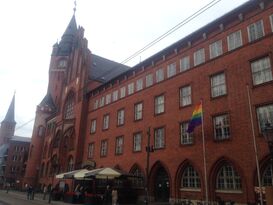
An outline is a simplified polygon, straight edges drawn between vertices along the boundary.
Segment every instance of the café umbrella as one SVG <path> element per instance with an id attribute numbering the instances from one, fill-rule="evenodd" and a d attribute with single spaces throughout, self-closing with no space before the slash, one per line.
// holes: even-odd
<path id="1" fill-rule="evenodd" d="M 100 168 L 91 170 L 84 172 L 79 172 L 74 175 L 75 178 L 89 178 L 106 179 L 113 179 L 125 174 L 122 171 L 111 168 L 105 167 L 107 168 Z"/>

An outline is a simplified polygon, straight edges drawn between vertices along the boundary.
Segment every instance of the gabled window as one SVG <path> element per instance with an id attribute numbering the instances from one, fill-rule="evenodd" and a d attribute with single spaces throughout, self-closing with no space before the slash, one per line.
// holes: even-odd
<path id="1" fill-rule="evenodd" d="M 94 159 L 94 143 L 90 143 L 88 146 L 88 158 L 92 159 L 93 157 Z"/>
<path id="2" fill-rule="evenodd" d="M 184 170 L 182 175 L 181 186 L 182 188 L 189 189 L 200 189 L 201 185 L 200 180 L 200 178 L 197 172 L 193 167 L 194 166 L 188 165 Z"/>
<path id="3" fill-rule="evenodd" d="M 135 121 L 140 120 L 143 118 L 143 103 L 141 102 L 136 104 L 135 103 L 134 110 L 134 119 Z"/>
<path id="4" fill-rule="evenodd" d="M 272 81 L 272 70 L 270 60 L 271 59 L 267 56 L 260 59 L 256 60 L 252 62 L 251 63 L 251 69 L 252 73 L 253 85 L 258 85 L 267 82 Z"/>
<path id="5" fill-rule="evenodd" d="M 228 51 L 230 51 L 242 46 L 242 41 L 241 30 L 237 31 L 228 35 L 227 39 L 228 45 Z"/>
<path id="6" fill-rule="evenodd" d="M 261 20 L 259 21 L 258 21 L 248 26 L 248 34 L 249 42 L 255 41 L 256 40 L 264 36 L 264 32 L 263 21 Z"/>
<path id="7" fill-rule="evenodd" d="M 222 140 L 230 138 L 230 129 L 229 116 L 228 114 L 224 114 L 224 115 L 215 116 L 213 119 L 214 127 L 214 132 L 215 140 Z"/>
<path id="8" fill-rule="evenodd" d="M 158 114 L 164 113 L 165 109 L 164 107 L 166 106 L 164 105 L 165 103 L 164 95 L 159 95 L 161 96 L 156 96 L 155 99 L 155 112 L 156 116 Z"/>
<path id="9" fill-rule="evenodd" d="M 128 95 L 132 95 L 134 92 L 134 83 L 130 83 L 129 85 L 128 83 Z"/>
<path id="10" fill-rule="evenodd" d="M 103 140 L 102 139 L 101 144 L 100 156 L 103 157 L 107 156 L 108 143 L 107 140 Z"/>
<path id="11" fill-rule="evenodd" d="M 123 152 L 123 136 L 120 136 L 116 138 L 116 143 L 115 154 L 117 155 L 121 155 Z"/>
<path id="12" fill-rule="evenodd" d="M 164 72 L 163 68 L 161 68 L 157 70 L 156 73 L 156 82 L 158 83 L 164 80 Z"/>
<path id="13" fill-rule="evenodd" d="M 107 114 L 103 116 L 103 130 L 105 130 L 109 128 L 109 122 L 110 118 L 109 114 Z"/>
<path id="14" fill-rule="evenodd" d="M 169 78 L 175 75 L 176 75 L 176 63 L 171 63 L 173 64 L 169 64 L 167 67 L 167 77 Z"/>
<path id="15" fill-rule="evenodd" d="M 266 123 L 271 123 L 269 124 L 273 125 L 273 104 L 268 104 L 270 105 L 261 106 L 257 108 L 256 113 L 257 111 L 257 116 L 259 125 L 259 129 L 261 133 L 265 128 Z"/>
<path id="16" fill-rule="evenodd" d="M 210 44 L 209 48 L 210 52 L 210 59 L 216 58 L 217 57 L 221 55 L 222 55 L 223 52 L 222 47 L 222 40 L 220 40 L 215 42 L 211 44 Z"/>
<path id="17" fill-rule="evenodd" d="M 214 97 L 212 98 L 217 97 L 227 94 L 226 87 L 225 73 L 218 73 L 220 74 L 213 75 L 211 78 L 211 96 Z"/>
<path id="18" fill-rule="evenodd" d="M 96 132 L 96 119 L 95 119 L 91 120 L 90 134 L 91 133 L 92 134 Z"/>
<path id="19" fill-rule="evenodd" d="M 124 98 L 126 94 L 126 87 L 121 87 L 120 90 L 120 98 Z"/>
<path id="20" fill-rule="evenodd" d="M 138 79 L 136 82 L 136 91 L 139 91 L 143 89 L 143 79 L 141 78 L 142 79 Z"/>
<path id="21" fill-rule="evenodd" d="M 146 75 L 146 87 L 149 87 L 153 85 L 153 74 L 150 74 Z"/>
<path id="22" fill-rule="evenodd" d="M 189 69 L 190 69 L 190 57 L 188 56 L 186 56 L 180 59 L 180 72 L 183 72 Z"/>
<path id="23" fill-rule="evenodd" d="M 64 118 L 66 119 L 70 119 L 74 118 L 74 93 L 72 92 L 70 92 L 66 99 L 66 101 L 64 105 Z"/>
<path id="24" fill-rule="evenodd" d="M 188 133 L 187 131 L 189 123 L 187 122 L 183 122 L 181 123 L 180 124 L 180 143 L 184 145 L 191 144 L 193 144 L 193 133 Z"/>
<path id="25" fill-rule="evenodd" d="M 141 144 L 142 138 L 142 134 L 140 131 L 139 133 L 135 133 L 133 137 L 133 151 L 136 152 L 141 151 Z"/>
<path id="26" fill-rule="evenodd" d="M 216 189 L 221 190 L 231 190 L 229 191 L 236 190 L 241 190 L 242 186 L 241 183 L 241 179 L 239 175 L 230 164 L 226 163 L 220 168 L 217 175 L 216 184 Z"/>
<path id="27" fill-rule="evenodd" d="M 205 62 L 205 52 L 204 48 L 202 48 L 200 49 L 195 52 L 194 53 L 194 66 L 196 66 Z"/>
<path id="28" fill-rule="evenodd" d="M 192 102 L 191 97 L 192 99 L 191 92 L 191 86 L 189 85 L 187 86 L 183 86 L 185 87 L 180 88 L 180 106 L 183 107 L 191 104 Z"/>
<path id="29" fill-rule="evenodd" d="M 156 149 L 160 149 L 165 147 L 165 130 L 162 126 L 161 128 L 158 128 L 154 130 L 154 148 Z"/>
<path id="30" fill-rule="evenodd" d="M 117 125 L 119 126 L 124 125 L 125 119 L 125 110 L 123 109 L 121 109 L 117 111 Z"/>

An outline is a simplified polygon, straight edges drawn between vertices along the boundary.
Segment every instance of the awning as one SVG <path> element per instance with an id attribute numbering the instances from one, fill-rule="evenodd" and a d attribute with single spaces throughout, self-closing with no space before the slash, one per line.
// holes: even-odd
<path id="1" fill-rule="evenodd" d="M 111 179 L 119 177 L 122 175 L 125 175 L 125 172 L 116 169 L 110 168 L 106 167 L 108 168 L 102 168 L 91 170 L 88 172 L 84 173 L 84 177 L 86 178 L 90 177 L 94 177 L 100 179 Z"/>
<path id="2" fill-rule="evenodd" d="M 73 179 L 75 174 L 79 172 L 84 170 L 87 171 L 87 169 L 78 169 L 80 170 L 75 170 L 68 172 L 63 173 L 56 175 L 56 178 L 59 179 Z"/>

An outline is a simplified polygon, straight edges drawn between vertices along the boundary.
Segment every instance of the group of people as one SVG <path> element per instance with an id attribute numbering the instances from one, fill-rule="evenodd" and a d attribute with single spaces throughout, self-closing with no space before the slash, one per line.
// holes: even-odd
<path id="1" fill-rule="evenodd" d="M 112 191 L 109 185 L 107 185 L 106 188 L 103 198 L 104 204 L 108 205 L 112 200 L 112 205 L 117 205 L 118 195 L 117 189 L 113 188 Z"/>

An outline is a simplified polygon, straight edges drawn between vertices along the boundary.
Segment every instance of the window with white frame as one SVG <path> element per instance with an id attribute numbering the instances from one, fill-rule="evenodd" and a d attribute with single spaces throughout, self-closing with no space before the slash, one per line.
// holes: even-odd
<path id="1" fill-rule="evenodd" d="M 234 168 L 234 167 L 227 163 L 225 163 L 219 170 L 217 174 L 216 183 L 216 189 L 219 190 L 228 190 L 226 191 L 233 190 L 241 190 L 242 186 L 241 182 L 241 178 Z"/>
<path id="2" fill-rule="evenodd" d="M 155 99 L 155 114 L 159 114 L 164 113 L 164 109 L 165 105 L 163 104 L 165 104 L 164 95 L 159 95 L 161 96 L 156 96 Z"/>
<path id="3" fill-rule="evenodd" d="M 164 148 L 165 144 L 165 136 L 164 138 L 165 133 L 164 128 L 158 128 L 154 130 L 154 148 L 157 149 Z"/>
<path id="4" fill-rule="evenodd" d="M 109 122 L 110 118 L 109 114 L 107 114 L 103 116 L 103 130 L 104 130 L 109 128 Z"/>
<path id="5" fill-rule="evenodd" d="M 187 122 L 183 122 L 181 123 L 180 124 L 180 143 L 185 145 L 189 144 L 193 144 L 193 133 L 189 133 L 187 132 L 189 123 Z"/>
<path id="6" fill-rule="evenodd" d="M 136 82 L 136 91 L 139 91 L 143 89 L 143 79 L 141 78 L 142 79 L 138 79 Z"/>
<path id="7" fill-rule="evenodd" d="M 216 58 L 217 57 L 221 55 L 222 55 L 223 52 L 222 47 L 222 40 L 219 40 L 209 45 L 210 55 L 210 59 Z"/>
<path id="8" fill-rule="evenodd" d="M 123 153 L 123 136 L 120 136 L 116 138 L 116 143 L 115 154 L 119 155 Z"/>
<path id="9" fill-rule="evenodd" d="M 169 64 L 167 67 L 167 77 L 169 78 L 175 75 L 176 75 L 176 63 L 171 63 L 173 64 Z"/>
<path id="10" fill-rule="evenodd" d="M 188 165 L 184 170 L 182 175 L 181 186 L 182 188 L 195 189 L 200 189 L 201 185 L 200 180 L 200 178 L 197 172 L 193 167 L 194 166 Z"/>
<path id="11" fill-rule="evenodd" d="M 224 114 L 224 115 L 215 116 L 213 119 L 214 127 L 214 132 L 215 140 L 222 140 L 230 138 L 230 127 L 229 116 L 228 114 Z"/>
<path id="12" fill-rule="evenodd" d="M 111 94 L 107 94 L 106 97 L 106 104 L 105 102 L 106 105 L 111 103 Z"/>
<path id="13" fill-rule="evenodd" d="M 271 104 L 267 105 L 261 106 L 256 109 L 260 132 L 262 132 L 265 128 L 266 123 L 271 123 L 269 124 L 273 125 L 273 104 Z"/>
<path id="14" fill-rule="evenodd" d="M 251 24 L 247 27 L 248 31 L 248 35 L 249 41 L 250 42 L 254 41 L 264 36 L 264 32 L 263 21 L 261 20 L 256 22 L 252 24 Z"/>
<path id="15" fill-rule="evenodd" d="M 146 87 L 149 87 L 153 85 L 153 74 L 152 73 L 147 75 L 146 76 Z"/>
<path id="16" fill-rule="evenodd" d="M 200 49 L 195 52 L 194 53 L 194 66 L 196 66 L 205 62 L 205 52 L 204 48 L 202 48 Z"/>
<path id="17" fill-rule="evenodd" d="M 100 156 L 105 157 L 107 154 L 108 144 L 107 140 L 103 140 L 102 139 L 101 144 Z"/>
<path id="18" fill-rule="evenodd" d="M 267 82 L 272 81 L 272 71 L 270 59 L 268 56 L 260 59 L 256 60 L 252 62 L 251 63 L 251 69 L 252 73 L 253 85 L 258 85 Z"/>
<path id="19" fill-rule="evenodd" d="M 181 88 L 180 89 L 180 105 L 181 107 L 189 105 L 192 103 L 191 96 L 191 87 L 192 86 L 188 85 L 186 86 L 185 86 Z"/>
<path id="20" fill-rule="evenodd" d="M 64 105 L 64 118 L 66 119 L 70 119 L 74 118 L 74 108 L 75 100 L 75 96 L 73 92 L 70 92 L 67 97 L 66 101 Z"/>
<path id="21" fill-rule="evenodd" d="M 270 15 L 269 19 L 270 17 L 271 30 L 273 33 L 273 14 L 271 15 Z"/>
<path id="22" fill-rule="evenodd" d="M 112 101 L 114 102 L 118 100 L 118 90 L 115 90 L 112 94 Z"/>
<path id="23" fill-rule="evenodd" d="M 134 152 L 141 151 L 141 146 L 142 134 L 140 131 L 139 133 L 135 133 L 133 137 L 133 150 Z"/>
<path id="24" fill-rule="evenodd" d="M 128 83 L 128 95 L 130 95 L 134 93 L 134 83 L 130 83 L 129 85 Z"/>
<path id="25" fill-rule="evenodd" d="M 143 116 L 143 103 L 141 102 L 136 104 L 135 103 L 134 110 L 134 120 L 141 120 Z"/>
<path id="26" fill-rule="evenodd" d="M 134 174 L 132 175 L 136 177 L 132 177 L 130 180 L 132 183 L 132 187 L 139 188 L 143 188 L 144 186 L 144 175 L 140 168 L 136 167 L 131 173 L 132 174 Z"/>
<path id="27" fill-rule="evenodd" d="M 92 119 L 94 120 L 91 120 L 91 124 L 90 131 L 91 134 L 96 132 L 96 119 Z"/>
<path id="28" fill-rule="evenodd" d="M 163 68 L 161 68 L 157 70 L 156 73 L 156 81 L 157 83 L 163 81 L 164 79 L 164 72 Z"/>
<path id="29" fill-rule="evenodd" d="M 120 90 L 120 98 L 124 98 L 126 94 L 126 87 L 121 87 Z"/>
<path id="30" fill-rule="evenodd" d="M 70 156 L 68 160 L 67 170 L 68 172 L 73 170 L 74 168 L 74 161 L 72 156 Z"/>
<path id="31" fill-rule="evenodd" d="M 272 188 L 273 184 L 273 165 L 272 163 L 268 163 L 268 164 L 265 169 L 262 176 L 262 186 L 271 186 Z"/>
<path id="32" fill-rule="evenodd" d="M 213 97 L 217 97 L 227 94 L 226 86 L 225 73 L 218 73 L 220 74 L 213 75 L 211 78 L 211 96 Z"/>
<path id="33" fill-rule="evenodd" d="M 234 32 L 227 36 L 228 50 L 229 51 L 230 51 L 242 46 L 242 39 L 241 30 L 237 30 L 239 31 Z"/>
<path id="34" fill-rule="evenodd" d="M 124 109 L 120 109 L 119 111 L 118 109 L 117 116 L 117 125 L 119 126 L 124 125 L 125 119 L 124 121 L 125 117 L 125 110 Z"/>
<path id="35" fill-rule="evenodd" d="M 105 106 L 104 105 L 105 101 L 105 97 L 103 95 L 100 99 L 99 103 L 99 107 Z"/>
<path id="36" fill-rule="evenodd" d="M 190 57 L 188 56 L 186 56 L 180 59 L 180 72 L 183 72 L 189 69 L 190 69 Z"/>
<path id="37" fill-rule="evenodd" d="M 90 143 L 89 145 L 88 143 L 88 158 L 91 158 L 89 159 L 94 158 L 94 143 Z"/>
<path id="38" fill-rule="evenodd" d="M 95 100 L 94 105 L 94 107 L 92 108 L 97 109 L 98 107 L 99 101 L 97 100 Z"/>

